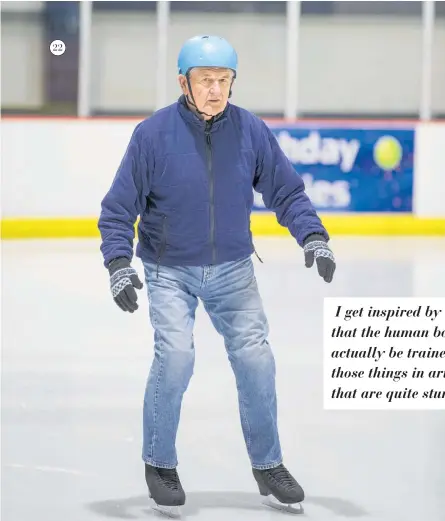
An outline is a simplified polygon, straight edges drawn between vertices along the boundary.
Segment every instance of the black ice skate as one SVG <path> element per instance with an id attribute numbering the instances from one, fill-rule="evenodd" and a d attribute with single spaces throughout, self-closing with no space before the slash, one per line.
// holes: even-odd
<path id="1" fill-rule="evenodd" d="M 259 488 L 260 493 L 264 498 L 263 503 L 268 506 L 280 510 L 284 510 L 290 513 L 297 514 L 303 514 L 303 509 L 301 503 L 304 499 L 304 492 L 302 488 L 289 472 L 283 464 L 271 469 L 264 470 L 252 469 Z"/>
<path id="2" fill-rule="evenodd" d="M 185 504 L 185 494 L 183 489 L 176 469 L 165 469 L 155 467 L 145 464 L 145 477 L 149 492 L 149 496 L 151 500 L 151 505 L 153 509 L 169 517 L 180 517 L 180 507 Z"/>

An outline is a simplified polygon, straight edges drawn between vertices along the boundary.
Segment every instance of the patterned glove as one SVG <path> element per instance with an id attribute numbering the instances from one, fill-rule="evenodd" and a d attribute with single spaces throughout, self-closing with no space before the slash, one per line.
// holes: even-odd
<path id="1" fill-rule="evenodd" d="M 134 288 L 138 289 L 142 289 L 143 285 L 139 278 L 135 269 L 131 267 L 130 262 L 125 258 L 117 258 L 112 261 L 108 268 L 110 276 L 110 286 L 112 295 L 115 302 L 123 311 L 127 311 L 131 313 L 138 309 L 136 292 Z"/>
<path id="2" fill-rule="evenodd" d="M 305 239 L 303 245 L 305 260 L 305 265 L 308 269 L 313 266 L 314 260 L 316 261 L 319 275 L 328 283 L 332 281 L 336 266 L 334 256 L 325 239 L 322 235 L 312 234 Z"/>

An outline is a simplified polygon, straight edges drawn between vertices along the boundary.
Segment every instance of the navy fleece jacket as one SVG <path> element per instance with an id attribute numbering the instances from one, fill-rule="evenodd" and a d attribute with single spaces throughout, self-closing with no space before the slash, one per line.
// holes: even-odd
<path id="1" fill-rule="evenodd" d="M 205 265 L 240 259 L 254 252 L 250 227 L 250 216 L 253 203 L 253 189 L 262 194 L 265 205 L 276 214 L 278 222 L 289 230 L 301 247 L 306 236 L 316 233 L 330 239 L 304 189 L 303 180 L 283 153 L 271 131 L 262 120 L 246 110 L 229 103 L 222 115 L 210 122 L 203 121 L 191 112 L 182 96 L 177 102 L 159 111 L 136 126 L 110 189 L 103 199 L 98 224 L 102 240 L 101 249 L 106 267 L 113 258 L 126 257 L 131 261 L 133 255 L 134 225 L 139 216 L 137 256 L 146 261 L 166 265 Z"/>

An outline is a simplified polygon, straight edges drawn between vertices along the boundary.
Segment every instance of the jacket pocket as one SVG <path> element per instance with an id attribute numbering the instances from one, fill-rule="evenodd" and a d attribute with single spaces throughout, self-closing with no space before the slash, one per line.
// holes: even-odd
<path id="1" fill-rule="evenodd" d="M 160 244 L 158 250 L 158 261 L 160 261 L 165 252 L 167 244 L 167 216 L 163 214 L 162 219 L 162 226 L 161 239 Z"/>
<path id="2" fill-rule="evenodd" d="M 166 215 L 162 215 L 162 228 L 161 239 L 159 247 L 157 253 L 157 278 L 159 275 L 159 266 L 166 249 L 167 243 L 167 217 Z"/>

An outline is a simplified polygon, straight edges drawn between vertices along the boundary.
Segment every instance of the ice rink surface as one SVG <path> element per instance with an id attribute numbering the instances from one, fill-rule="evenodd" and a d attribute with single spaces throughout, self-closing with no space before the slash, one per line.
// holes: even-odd
<path id="1" fill-rule="evenodd" d="M 157 519 L 148 506 L 141 454 L 141 416 L 143 392 L 152 357 L 152 336 L 146 296 L 141 292 L 141 308 L 133 315 L 123 313 L 112 300 L 97 240 L 83 241 L 2 242 L 2 417 L 1 520 L 6 521 L 81 521 Z M 361 412 L 323 411 L 322 399 L 322 317 L 324 296 L 445 296 L 445 239 L 335 238 L 331 242 L 339 265 L 332 285 L 325 284 L 315 271 L 304 268 L 302 252 L 291 239 L 261 239 L 254 241 L 264 264 L 253 259 L 271 330 L 270 340 L 276 358 L 280 431 L 285 463 L 306 490 L 305 514 L 296 518 L 318 521 L 445 521 L 445 412 Z M 183 519 L 202 521 L 263 521 L 290 517 L 262 506 L 250 468 L 239 422 L 235 384 L 222 342 L 200 305 L 198 309 L 195 335 L 197 356 L 194 375 L 184 401 L 177 445 L 181 480 L 188 496 Z M 139 259 L 134 265 L 142 275 Z"/>

